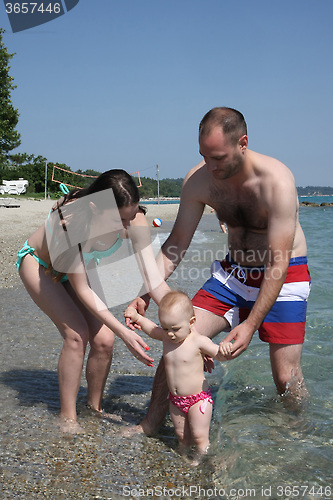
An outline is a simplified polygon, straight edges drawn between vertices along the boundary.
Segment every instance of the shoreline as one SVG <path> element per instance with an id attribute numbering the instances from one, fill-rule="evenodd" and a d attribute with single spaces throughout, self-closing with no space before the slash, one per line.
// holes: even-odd
<path id="1" fill-rule="evenodd" d="M 308 201 L 303 201 L 299 203 L 300 206 L 309 207 L 326 207 L 333 206 L 333 203 L 328 202 L 330 203 L 323 202 L 319 204 L 319 203 L 312 202 Z"/>
<path id="2" fill-rule="evenodd" d="M 1 268 L 0 281 L 0 288 L 12 288 L 18 286 L 21 282 L 15 266 L 17 253 L 24 243 L 37 228 L 44 223 L 55 201 L 50 199 L 43 199 L 39 200 L 22 198 L 14 197 L 16 198 L 8 198 L 8 208 L 5 204 L 0 205 L 0 264 Z M 170 231 L 171 225 L 175 220 L 178 212 L 179 203 L 163 203 L 159 204 L 145 203 L 148 200 L 141 200 L 141 204 L 147 209 L 146 218 L 150 227 L 153 228 L 152 222 L 154 218 L 160 218 L 162 221 L 162 231 L 164 228 L 163 223 L 168 222 L 167 226 Z M 333 206 L 333 203 L 326 203 L 318 204 L 306 201 L 299 204 L 303 207 L 328 207 Z M 204 213 L 208 214 L 212 213 L 210 207 L 206 206 Z M 154 232 L 160 228 L 154 228 Z"/>

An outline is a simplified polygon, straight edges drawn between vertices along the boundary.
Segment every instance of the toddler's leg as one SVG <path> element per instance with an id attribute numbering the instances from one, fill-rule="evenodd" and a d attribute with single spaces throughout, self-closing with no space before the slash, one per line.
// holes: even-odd
<path id="1" fill-rule="evenodd" d="M 188 447 L 190 446 L 191 442 L 191 438 L 187 415 L 172 403 L 170 401 L 169 408 L 170 414 L 175 430 L 176 435 L 178 440 L 181 454 L 183 454 Z"/>
<path id="2" fill-rule="evenodd" d="M 212 414 L 212 404 L 208 402 L 205 406 L 204 414 L 200 409 L 200 408 L 204 401 L 200 401 L 189 409 L 188 416 L 188 420 L 192 441 L 196 448 L 196 453 L 192 465 L 198 465 L 201 457 L 207 453 L 209 446 L 209 435 L 210 425 Z"/>

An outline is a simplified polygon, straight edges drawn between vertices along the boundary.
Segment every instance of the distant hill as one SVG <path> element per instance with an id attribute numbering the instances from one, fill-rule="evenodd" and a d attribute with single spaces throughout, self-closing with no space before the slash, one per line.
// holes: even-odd
<path id="1" fill-rule="evenodd" d="M 160 197 L 179 197 L 180 195 L 183 179 L 179 178 L 177 179 L 164 179 L 160 180 Z M 304 187 L 297 187 L 297 191 L 299 196 L 323 195 L 333 195 L 333 187 L 323 186 L 308 186 Z M 157 181 L 154 179 L 143 177 L 141 177 L 142 185 L 140 189 L 140 193 L 142 197 L 157 197 Z"/>
<path id="2" fill-rule="evenodd" d="M 173 178 L 167 178 L 159 180 L 159 187 L 160 197 L 180 197 L 180 194 L 183 181 L 183 178 L 171 179 Z M 142 186 L 140 188 L 140 194 L 141 198 L 157 197 L 158 193 L 158 185 L 157 180 L 151 178 L 145 177 L 141 177 Z"/>
<path id="3" fill-rule="evenodd" d="M 170 178 L 168 179 L 161 179 L 159 185 L 160 183 L 160 197 L 180 197 L 180 194 L 183 181 L 183 178 L 174 179 Z M 308 186 L 304 187 L 297 187 L 297 191 L 299 196 L 323 195 L 333 195 L 333 187 L 323 186 Z M 142 185 L 140 189 L 141 197 L 146 198 L 153 197 L 157 197 L 157 180 L 145 177 L 141 177 Z"/>
<path id="4" fill-rule="evenodd" d="M 323 186 L 307 186 L 305 187 L 297 187 L 297 189 L 298 195 L 302 196 L 321 195 L 333 195 L 333 187 Z"/>

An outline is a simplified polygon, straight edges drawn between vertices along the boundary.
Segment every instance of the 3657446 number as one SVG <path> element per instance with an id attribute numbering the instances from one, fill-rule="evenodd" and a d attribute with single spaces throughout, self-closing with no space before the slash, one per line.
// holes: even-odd
<path id="1" fill-rule="evenodd" d="M 53 4 L 51 3 L 43 3 L 39 4 L 35 2 L 25 2 L 21 3 L 15 2 L 7 2 L 5 5 L 7 14 L 28 14 L 39 13 L 41 14 L 46 13 L 53 14 L 51 13 L 58 14 L 61 12 L 61 4 L 57 2 Z"/>
<path id="2" fill-rule="evenodd" d="M 318 497 L 318 499 L 322 498 L 323 500 L 331 497 L 332 492 L 332 488 L 329 486 L 324 487 L 322 486 L 314 486 L 310 487 L 306 485 L 293 486 L 287 485 L 282 486 L 278 486 L 276 493 L 278 497 L 286 496 L 290 498 L 290 497 L 299 498 L 303 497 L 307 494 L 313 497 Z"/>

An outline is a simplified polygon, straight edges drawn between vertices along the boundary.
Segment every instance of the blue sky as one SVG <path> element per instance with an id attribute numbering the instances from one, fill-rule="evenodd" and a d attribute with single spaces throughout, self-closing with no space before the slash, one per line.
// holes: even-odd
<path id="1" fill-rule="evenodd" d="M 200 119 L 211 107 L 224 105 L 236 108 L 243 112 L 248 124 L 249 148 L 280 159 L 294 172 L 297 186 L 316 185 L 333 185 L 333 170 L 331 149 L 333 76 L 333 0 L 95 0 L 80 0 L 77 6 L 61 17 L 39 27 L 12 34 L 2 1 L 0 5 L 1 26 L 6 30 L 4 42 L 9 52 L 17 52 L 11 63 L 11 73 L 17 86 L 12 95 L 13 105 L 19 109 L 20 117 L 18 129 L 23 143 L 17 151 L 46 156 L 48 161 L 66 163 L 74 170 L 91 168 L 102 171 L 112 168 L 123 168 L 129 172 L 140 171 L 141 175 L 155 177 L 158 163 L 161 178 L 184 177 L 187 171 L 201 160 L 198 150 L 197 133 Z"/>

